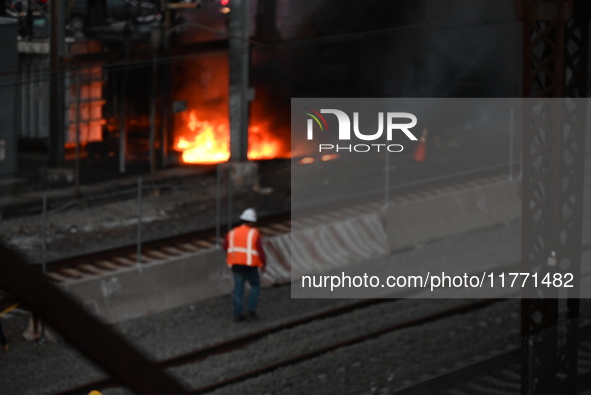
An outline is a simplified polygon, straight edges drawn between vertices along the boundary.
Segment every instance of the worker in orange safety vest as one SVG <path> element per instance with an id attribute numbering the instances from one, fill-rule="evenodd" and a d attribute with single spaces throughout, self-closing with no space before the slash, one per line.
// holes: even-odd
<path id="1" fill-rule="evenodd" d="M 262 275 L 266 265 L 266 259 L 264 250 L 262 246 L 260 233 L 254 226 L 257 220 L 256 210 L 249 208 L 244 211 L 240 217 L 242 221 L 241 225 L 231 230 L 226 237 L 223 246 L 227 253 L 227 263 L 232 269 L 234 280 L 234 292 L 233 296 L 234 314 L 234 322 L 243 321 L 245 317 L 242 312 L 243 310 L 243 298 L 245 283 L 248 282 L 251 288 L 247 302 L 247 306 L 246 317 L 253 319 L 258 318 L 256 311 L 260 289 L 260 283 L 259 268 Z"/>

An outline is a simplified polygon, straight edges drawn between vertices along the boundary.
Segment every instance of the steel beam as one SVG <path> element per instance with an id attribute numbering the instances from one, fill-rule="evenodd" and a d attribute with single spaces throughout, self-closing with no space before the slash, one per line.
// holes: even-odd
<path id="1" fill-rule="evenodd" d="M 65 54 L 65 2 L 61 1 L 50 2 L 50 67 L 51 71 L 50 86 L 50 127 L 49 150 L 49 165 L 55 167 L 61 166 L 64 162 L 65 126 L 65 73 L 62 60 Z"/>
<path id="2" fill-rule="evenodd" d="M 551 100 L 547 98 L 586 98 L 589 37 L 589 0 L 516 0 L 516 14 L 523 23 L 523 96 L 529 98 L 524 107 L 522 227 L 522 263 L 524 271 L 537 273 L 540 280 L 547 275 L 573 273 L 575 280 L 574 290 L 578 289 L 580 271 L 584 156 L 585 104 L 579 101 Z M 571 290 L 539 287 L 525 296 L 522 302 L 522 329 L 524 354 L 525 358 L 522 373 L 522 394 L 574 393 L 577 369 L 577 322 L 579 306 L 578 295 Z"/>
<path id="3" fill-rule="evenodd" d="M 249 30 L 248 23 L 249 17 L 248 0 L 231 0 L 231 7 L 228 32 L 229 38 L 229 78 L 230 82 L 229 95 L 230 141 L 231 161 L 247 161 L 248 139 L 248 126 L 249 100 L 248 96 L 249 80 Z"/>
<path id="4" fill-rule="evenodd" d="M 52 284 L 33 266 L 28 264 L 12 250 L 0 243 L 0 253 L 2 260 L 0 267 L 0 287 L 22 303 L 26 305 L 80 351 L 105 371 L 117 378 L 120 383 L 138 394 L 188 394 L 187 390 L 164 373 L 153 363 L 143 356 L 122 338 L 93 316 L 86 312 L 84 308 Z"/>

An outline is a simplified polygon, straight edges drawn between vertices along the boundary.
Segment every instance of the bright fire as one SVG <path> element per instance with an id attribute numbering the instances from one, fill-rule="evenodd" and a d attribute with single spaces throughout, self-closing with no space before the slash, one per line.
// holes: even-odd
<path id="1" fill-rule="evenodd" d="M 175 149 L 183 152 L 182 157 L 184 163 L 214 164 L 228 161 L 230 157 L 230 135 L 228 123 L 216 123 L 198 119 L 195 111 L 191 111 L 187 123 L 188 132 L 186 134 L 179 136 L 175 144 Z M 249 142 L 248 157 L 250 160 L 263 159 L 270 159 L 284 156 L 281 151 L 282 145 L 280 141 L 269 133 L 264 127 L 257 125 L 249 127 Z"/>

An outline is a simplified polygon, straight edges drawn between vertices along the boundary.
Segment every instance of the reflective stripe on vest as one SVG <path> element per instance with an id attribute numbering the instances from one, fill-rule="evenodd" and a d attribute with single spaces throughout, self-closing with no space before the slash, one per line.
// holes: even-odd
<path id="1" fill-rule="evenodd" d="M 229 260 L 233 257 L 232 253 L 241 253 L 245 254 L 245 262 L 227 262 L 231 265 L 236 263 L 251 266 L 255 263 L 258 267 L 261 261 L 257 259 L 253 260 L 254 255 L 258 258 L 258 251 L 256 250 L 255 239 L 257 232 L 256 228 L 249 228 L 246 239 L 246 246 L 236 246 L 235 239 L 235 235 L 237 230 L 241 228 L 241 227 L 235 229 L 230 232 L 229 237 L 228 249 L 227 251 Z"/>

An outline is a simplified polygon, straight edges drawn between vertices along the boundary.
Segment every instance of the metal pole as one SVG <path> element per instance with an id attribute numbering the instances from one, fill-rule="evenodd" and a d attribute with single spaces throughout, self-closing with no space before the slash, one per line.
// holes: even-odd
<path id="1" fill-rule="evenodd" d="M 50 82 L 49 119 L 50 127 L 49 152 L 50 156 L 49 158 L 50 166 L 57 167 L 63 165 L 64 155 L 65 133 L 65 86 L 64 75 L 62 71 L 65 44 L 65 25 L 64 21 L 65 7 L 65 1 L 50 2 L 50 65 L 51 75 Z M 29 10 L 31 5 L 29 1 Z"/>
<path id="2" fill-rule="evenodd" d="M 390 163 L 390 157 L 388 151 L 386 150 L 385 154 L 386 158 L 385 163 L 385 207 L 386 209 L 389 205 L 389 189 L 390 191 L 389 182 L 389 174 L 390 166 L 389 161 Z"/>
<path id="3" fill-rule="evenodd" d="M 160 64 L 160 81 L 161 91 L 160 95 L 161 99 L 160 114 L 161 114 L 160 131 L 160 160 L 161 166 L 166 166 L 168 163 L 168 140 L 169 142 L 168 133 L 169 129 L 168 125 L 169 121 L 170 93 L 169 83 L 170 75 L 166 72 L 172 69 L 166 64 Z"/>
<path id="4" fill-rule="evenodd" d="M 221 177 L 220 170 L 221 166 L 219 163 L 216 168 L 216 246 L 219 246 L 220 237 L 221 237 L 220 225 L 221 193 L 221 184 L 220 175 Z"/>
<path id="5" fill-rule="evenodd" d="M 76 77 L 75 81 L 76 85 L 76 135 L 75 158 L 75 189 L 76 197 L 80 196 L 80 137 L 80 97 L 81 93 L 80 80 L 80 73 L 79 69 L 76 69 Z"/>
<path id="6" fill-rule="evenodd" d="M 160 138 L 161 142 L 161 162 L 163 166 L 169 163 L 169 142 L 173 140 L 170 135 L 173 128 L 173 119 L 171 115 L 171 105 L 172 99 L 171 90 L 172 68 L 172 63 L 168 60 L 164 61 L 161 59 L 160 64 L 161 108 L 161 134 Z M 163 28 L 161 35 L 162 40 L 161 42 L 163 54 L 163 59 L 169 59 L 171 35 L 165 33 L 170 32 L 171 20 L 171 10 L 168 9 L 168 0 L 161 0 L 161 4 L 162 10 L 165 10 L 165 16 Z"/>
<path id="7" fill-rule="evenodd" d="M 230 162 L 226 164 L 228 170 L 227 175 L 228 193 L 227 191 L 228 197 L 228 206 L 227 225 L 227 229 L 228 233 L 231 229 L 232 219 L 232 186 Z"/>
<path id="8" fill-rule="evenodd" d="M 120 92 L 120 102 L 119 138 L 119 169 L 120 173 L 126 173 L 126 147 L 127 143 L 126 134 L 126 126 L 127 104 L 126 93 L 128 73 L 127 66 L 125 67 Z M 129 44 L 127 34 L 123 44 L 125 47 L 125 59 L 129 61 Z"/>
<path id="9" fill-rule="evenodd" d="M 43 223 L 42 246 L 42 260 L 43 272 L 45 275 L 46 271 L 46 249 L 47 221 L 47 195 L 45 194 L 44 193 L 42 202 L 43 218 Z"/>
<path id="10" fill-rule="evenodd" d="M 141 175 L 138 179 L 138 193 L 137 226 L 137 241 L 136 260 L 138 267 L 141 272 L 141 247 L 142 233 L 141 235 L 142 227 L 142 178 Z"/>
<path id="11" fill-rule="evenodd" d="M 248 26 L 249 18 L 249 13 L 248 0 L 233 0 L 231 3 L 231 8 L 228 31 L 229 37 L 229 94 L 230 140 L 231 161 L 247 161 L 248 137 L 248 110 L 249 100 L 248 96 L 249 58 L 249 45 L 248 40 L 249 30 Z"/>
<path id="12" fill-rule="evenodd" d="M 514 110 L 512 107 L 510 110 L 510 147 L 509 174 L 509 180 L 513 180 L 513 160 L 514 138 Z"/>
<path id="13" fill-rule="evenodd" d="M 521 144 L 519 152 L 520 156 L 520 163 L 519 176 L 519 180 L 522 180 L 523 174 L 523 128 L 521 128 L 521 132 L 520 143 Z"/>
<path id="14" fill-rule="evenodd" d="M 155 154 L 154 150 L 155 140 L 155 132 L 156 126 L 155 122 L 156 106 L 157 75 L 157 61 L 156 56 L 153 56 L 152 67 L 152 87 L 150 119 L 149 151 L 150 171 L 151 174 L 154 174 L 155 170 Z"/>

